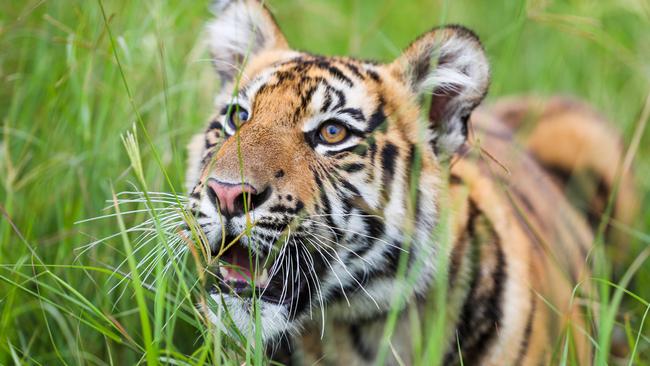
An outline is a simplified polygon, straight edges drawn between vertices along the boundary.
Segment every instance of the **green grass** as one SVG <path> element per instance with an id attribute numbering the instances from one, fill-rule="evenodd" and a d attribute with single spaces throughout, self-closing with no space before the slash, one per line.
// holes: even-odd
<path id="1" fill-rule="evenodd" d="M 157 362 L 239 364 L 233 357 L 260 364 L 260 348 L 251 347 L 250 334 L 243 348 L 235 346 L 204 322 L 194 305 L 203 299 L 201 274 L 191 256 L 166 268 L 159 264 L 151 268 L 157 291 L 145 285 L 142 268 L 126 280 L 123 273 L 134 269 L 149 247 L 168 254 L 180 243 L 154 241 L 130 258 L 137 235 L 119 235 L 82 253 L 80 247 L 151 218 L 151 212 L 137 212 L 79 224 L 74 222 L 109 213 L 101 209 L 113 205 L 114 192 L 136 189 L 160 192 L 183 192 L 185 145 L 192 134 L 202 130 L 211 112 L 212 98 L 219 87 L 201 38 L 203 24 L 208 20 L 207 1 L 55 1 L 28 0 L 0 2 L 0 344 L 0 364 L 128 364 Z M 646 0 L 558 1 L 397 1 L 269 0 L 271 7 L 293 47 L 327 55 L 341 54 L 390 61 L 417 35 L 442 22 L 463 24 L 475 30 L 483 40 L 492 65 L 492 84 L 487 103 L 501 96 L 521 93 L 577 95 L 593 104 L 621 129 L 627 146 L 632 141 L 650 90 L 650 4 Z M 606 258 L 597 255 L 594 285 L 601 298 L 593 337 L 602 351 L 596 359 L 599 364 L 650 364 L 650 330 L 648 315 L 650 296 L 650 266 L 646 260 L 650 242 L 650 158 L 649 129 L 639 133 L 640 142 L 633 166 L 640 194 L 641 214 L 636 224 L 627 228 L 634 238 L 624 263 L 610 276 Z M 627 339 L 634 358 L 623 360 L 607 357 L 614 327 Z M 155 233 L 164 231 L 162 211 L 155 211 Z M 432 333 L 422 339 L 421 349 L 436 350 L 428 341 L 441 333 Z M 419 358 L 425 365 L 438 356 L 432 351 Z M 144 209 L 142 203 L 120 206 L 120 210 Z M 136 128 L 139 139 L 124 137 L 132 128 Z M 113 270 L 129 257 L 118 273 Z M 155 202 L 161 195 L 144 198 Z"/>

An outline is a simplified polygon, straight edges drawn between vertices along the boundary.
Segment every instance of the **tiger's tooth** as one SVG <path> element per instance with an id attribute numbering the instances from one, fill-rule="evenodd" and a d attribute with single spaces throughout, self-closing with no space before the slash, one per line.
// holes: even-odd
<path id="1" fill-rule="evenodd" d="M 256 282 L 257 282 L 260 287 L 265 287 L 268 283 L 268 272 L 266 268 L 264 268 L 261 274 L 257 276 Z"/>
<path id="2" fill-rule="evenodd" d="M 218 268 L 223 279 L 227 279 L 228 277 L 228 270 L 222 266 Z"/>

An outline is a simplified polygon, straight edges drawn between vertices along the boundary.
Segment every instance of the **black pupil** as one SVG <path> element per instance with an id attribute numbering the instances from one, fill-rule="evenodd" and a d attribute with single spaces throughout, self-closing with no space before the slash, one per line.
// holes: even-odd
<path id="1" fill-rule="evenodd" d="M 334 125 L 330 125 L 327 130 L 330 135 L 334 135 L 338 134 L 339 130 L 339 127 Z"/>

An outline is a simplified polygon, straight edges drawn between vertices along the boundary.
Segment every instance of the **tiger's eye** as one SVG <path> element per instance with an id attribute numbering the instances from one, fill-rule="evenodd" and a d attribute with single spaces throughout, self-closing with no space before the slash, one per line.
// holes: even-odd
<path id="1" fill-rule="evenodd" d="M 249 116 L 248 112 L 245 109 L 238 105 L 233 105 L 229 107 L 230 109 L 228 117 L 228 123 L 231 128 L 235 130 L 241 126 L 241 124 L 248 120 Z"/>
<path id="2" fill-rule="evenodd" d="M 335 122 L 329 122 L 322 125 L 320 129 L 320 139 L 325 143 L 330 144 L 334 144 L 338 143 L 342 141 L 347 137 L 348 133 L 347 128 L 340 124 Z"/>

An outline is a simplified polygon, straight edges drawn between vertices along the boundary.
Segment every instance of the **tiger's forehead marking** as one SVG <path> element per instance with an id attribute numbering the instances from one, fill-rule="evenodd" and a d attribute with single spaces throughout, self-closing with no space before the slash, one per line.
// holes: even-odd
<path id="1" fill-rule="evenodd" d="M 336 57 L 332 58 L 303 54 L 274 62 L 264 68 L 256 67 L 257 76 L 242 86 L 237 98 L 250 106 L 249 110 L 253 114 L 252 119 L 272 121 L 285 127 L 295 127 L 307 117 L 320 114 L 324 116 L 335 111 L 339 114 L 347 116 L 352 127 L 365 130 L 366 126 L 361 124 L 371 116 L 382 98 L 378 94 L 381 77 L 374 64 L 353 59 Z M 315 125 L 303 126 L 303 130 L 314 129 Z"/>

